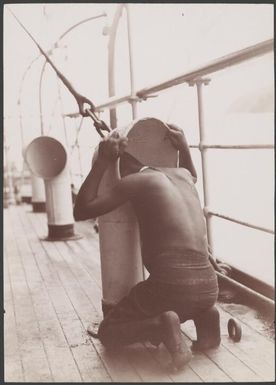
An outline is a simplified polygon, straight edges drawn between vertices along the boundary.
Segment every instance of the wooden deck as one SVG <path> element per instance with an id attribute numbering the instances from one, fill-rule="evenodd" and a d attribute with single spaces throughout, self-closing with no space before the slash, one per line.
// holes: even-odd
<path id="1" fill-rule="evenodd" d="M 41 239 L 47 235 L 46 215 L 32 212 L 31 205 L 10 206 L 4 211 L 4 298 L 5 316 L 4 320 L 5 372 L 5 382 L 12 382 L 193 382 L 254 382 L 275 380 L 274 353 L 274 343 L 242 321 L 243 336 L 240 343 L 234 343 L 228 337 L 227 324 L 230 314 L 221 309 L 222 344 L 217 350 L 209 350 L 207 354 L 198 353 L 182 371 L 171 374 L 167 368 L 169 357 L 163 345 L 157 349 L 148 344 L 139 343 L 112 353 L 105 350 L 98 340 L 90 338 L 86 332 L 86 328 L 91 321 L 98 323 L 101 319 L 101 284 L 98 237 L 89 221 L 76 224 L 76 230 L 85 236 L 81 240 L 64 242 L 48 242 Z M 189 340 L 195 333 L 192 321 L 183 325 L 184 336 Z"/>

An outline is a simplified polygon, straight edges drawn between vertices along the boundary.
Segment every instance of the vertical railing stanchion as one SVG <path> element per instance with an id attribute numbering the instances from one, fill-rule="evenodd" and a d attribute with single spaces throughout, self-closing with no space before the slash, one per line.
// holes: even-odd
<path id="1" fill-rule="evenodd" d="M 64 132 L 64 135 L 66 147 L 69 151 L 69 141 L 67 131 L 66 123 L 66 119 L 64 113 L 64 109 L 61 92 L 60 83 L 58 76 L 56 77 L 57 83 L 58 97 L 62 119 L 63 128 Z M 70 181 L 72 185 L 73 183 L 73 179 L 72 170 L 70 166 L 69 165 L 69 169 Z M 71 160 L 72 159 L 68 159 L 69 163 Z"/>
<path id="2" fill-rule="evenodd" d="M 64 108 L 61 93 L 61 91 L 59 79 L 60 78 L 56 77 L 57 81 L 58 99 L 59 101 L 61 114 L 63 127 L 65 142 L 66 145 L 69 150 L 69 141 L 67 131 L 66 123 L 66 119 L 64 113 Z"/>
<path id="3" fill-rule="evenodd" d="M 115 44 L 117 31 L 120 18 L 122 14 L 122 11 L 124 4 L 119 4 L 116 10 L 113 20 L 112 24 L 109 29 L 108 53 L 108 85 L 109 97 L 115 96 L 116 92 L 115 87 L 114 60 L 115 52 Z M 111 108 L 109 112 L 110 116 L 110 125 L 111 129 L 117 128 L 117 119 L 116 106 L 115 108 Z"/>
<path id="4" fill-rule="evenodd" d="M 45 189 L 44 180 L 31 173 L 31 184 L 32 196 L 31 201 L 33 212 L 46 212 L 46 202 Z M 42 66 L 39 81 L 39 87 L 38 91 L 39 105 L 40 128 L 40 132 L 41 136 L 45 136 L 45 130 L 43 117 L 42 96 L 42 83 L 47 61 L 45 60 Z"/>
<path id="5" fill-rule="evenodd" d="M 128 44 L 129 56 L 129 63 L 130 77 L 131 97 L 130 104 L 131 102 L 132 112 L 132 118 L 134 121 L 137 117 L 137 103 L 135 89 L 134 75 L 133 60 L 133 54 L 132 33 L 131 18 L 130 13 L 129 4 L 125 4 L 126 13 L 127 21 Z"/>
<path id="6" fill-rule="evenodd" d="M 20 187 L 22 188 L 24 181 L 24 175 L 25 163 L 24 156 L 25 142 L 23 126 L 23 122 L 21 101 L 20 96 L 19 96 L 17 104 L 18 105 L 19 113 L 19 123 L 20 131 L 21 147 L 22 165 L 22 170 L 20 176 Z"/>
<path id="7" fill-rule="evenodd" d="M 81 121 L 79 127 L 77 131 L 76 138 L 76 145 L 78 153 L 79 167 L 81 183 L 82 183 L 84 179 L 84 175 L 82 166 L 81 155 L 80 145 L 79 140 L 79 136 L 80 132 L 83 122 L 83 118 L 82 116 Z M 76 119 L 74 119 L 75 123 L 75 127 L 76 125 Z"/>
<path id="8" fill-rule="evenodd" d="M 209 198 L 209 194 L 207 178 L 206 150 L 208 150 L 204 147 L 205 143 L 205 134 L 204 119 L 204 115 L 202 95 L 202 85 L 208 85 L 211 79 L 205 78 L 199 78 L 188 82 L 189 86 L 193 86 L 196 85 L 197 92 L 198 112 L 199 136 L 200 139 L 199 148 L 201 156 L 202 172 L 203 191 L 204 209 L 204 214 L 206 219 L 206 223 L 208 244 L 212 253 L 213 245 L 211 227 L 211 219 L 208 214 Z"/>
<path id="9" fill-rule="evenodd" d="M 134 78 L 133 53 L 132 38 L 131 19 L 130 15 L 129 4 L 125 4 L 126 13 L 127 21 L 128 44 L 129 56 L 129 63 L 130 79 L 131 97 L 130 102 L 132 110 L 132 118 L 134 121 L 137 117 L 137 99 L 136 95 Z M 146 269 L 142 264 L 142 276 L 145 281 L 146 275 Z"/>
<path id="10" fill-rule="evenodd" d="M 42 99 L 42 85 L 43 77 L 47 63 L 47 61 L 45 60 L 42 67 L 40 75 L 39 86 L 39 100 L 40 118 L 40 126 L 41 136 L 44 136 L 45 134 L 44 125 L 43 116 Z"/>

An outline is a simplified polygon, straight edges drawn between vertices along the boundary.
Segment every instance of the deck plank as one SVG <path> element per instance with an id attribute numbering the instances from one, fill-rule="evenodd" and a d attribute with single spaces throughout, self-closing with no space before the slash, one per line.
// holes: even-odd
<path id="1" fill-rule="evenodd" d="M 111 378 L 109 374 L 105 368 L 102 361 L 97 353 L 91 344 L 88 345 L 84 344 L 80 344 L 72 349 L 75 359 L 78 364 L 82 377 L 84 382 L 111 382 Z"/>
<path id="2" fill-rule="evenodd" d="M 46 275 L 44 276 L 48 293 L 57 314 L 59 318 L 74 319 L 79 318 L 73 307 L 70 300 L 60 282 L 58 274 L 55 274 L 54 270 L 51 265 L 50 259 L 51 260 L 43 248 L 40 241 L 37 241 L 35 251 L 37 256 L 43 257 L 39 264 L 46 267 Z M 67 365 L 67 370 L 62 371 L 66 377 L 63 381 L 79 381 L 80 377 L 78 373 L 81 372 L 80 367 L 83 368 L 85 362 L 86 362 L 85 369 L 85 373 L 91 372 L 92 374 L 94 365 L 86 359 L 90 353 L 90 347 L 85 345 L 85 348 L 78 351 L 70 349 L 71 347 L 67 348 L 68 352 L 63 357 L 68 359 L 66 367 Z M 65 340 L 62 338 L 62 346 L 60 346 L 62 336 L 61 331 L 62 329 L 60 325 L 55 324 L 55 335 L 60 337 L 58 340 L 51 339 L 50 342 L 55 342 L 55 345 L 47 346 L 47 351 L 49 354 L 49 358 L 55 358 L 54 349 L 57 349 L 57 355 L 62 350 L 59 348 L 64 348 L 64 352 L 66 349 Z M 101 379 L 105 381 L 110 379 L 106 372 L 105 368 L 102 365 L 101 370 L 101 375 L 94 373 L 91 379 L 97 381 Z M 52 370 L 56 369 L 55 373 L 56 373 L 58 377 L 57 380 L 61 380 L 61 371 L 57 372 L 58 368 L 55 362 L 52 362 L 53 368 Z M 73 370 L 75 363 L 77 364 L 78 370 Z M 51 256 L 53 260 L 56 256 Z M 34 246 L 34 242 L 32 242 L 33 248 Z"/>
<path id="3" fill-rule="evenodd" d="M 93 268 L 87 269 L 81 263 L 81 254 L 83 254 L 83 250 L 76 247 L 70 247 L 74 242 L 66 242 L 66 245 L 56 242 L 55 245 L 60 251 L 63 258 L 67 260 L 69 266 L 71 266 L 73 274 L 79 279 L 81 285 L 93 303 L 95 302 L 100 305 L 101 292 L 98 288 L 95 292 L 95 288 L 91 291 L 89 287 L 94 276 L 95 272 Z M 129 350 L 131 354 L 127 354 L 128 358 L 140 377 L 145 381 L 165 381 L 167 382 L 172 380 L 164 373 L 160 378 L 160 369 L 162 372 L 162 368 L 159 363 L 152 359 L 147 350 L 140 344 L 138 349 L 142 355 L 138 360 L 138 355 L 137 350 L 133 356 L 133 350 Z M 117 355 L 113 355 L 113 361 L 115 357 L 117 364 L 114 366 L 118 367 L 118 359 Z M 119 352 L 121 362 L 123 360 L 122 356 L 123 350 Z M 103 356 L 103 360 L 107 358 L 106 352 L 102 352 Z M 108 354 L 109 360 L 108 364 L 110 365 L 112 359 L 110 354 Z M 113 367 L 113 378 L 118 372 L 118 368 L 115 373 Z M 102 311 L 97 305 L 97 309 L 100 313 Z M 126 362 L 122 365 L 126 367 Z M 134 378 L 132 374 L 130 378 Z M 99 271 L 95 273 L 99 274 Z M 96 296 L 98 300 L 96 302 Z M 148 370 L 144 369 L 148 367 Z M 67 246 L 67 249 L 64 247 Z"/>
<path id="4" fill-rule="evenodd" d="M 187 367 L 181 374 L 182 375 L 177 374 L 173 374 L 166 372 L 170 379 L 183 382 L 199 382 L 203 381 L 200 378 L 191 368 Z M 219 370 L 215 364 L 204 356 L 205 360 L 209 365 L 209 374 L 210 370 L 210 366 L 213 367 L 212 375 L 209 375 L 208 379 L 216 379 L 216 381 L 229 381 L 229 377 Z M 161 365 L 162 369 L 164 365 L 169 362 L 169 355 L 164 354 L 165 347 L 164 349 L 158 348 L 159 355 L 154 357 Z M 146 377 L 149 375 L 144 373 L 144 372 L 140 374 L 145 381 L 151 381 L 153 377 Z M 157 366 L 155 362 L 153 366 L 151 363 L 151 368 Z M 141 357 L 138 366 L 141 367 Z M 132 364 L 137 366 L 137 360 Z M 159 376 L 154 380 L 160 381 Z M 137 350 L 134 355 L 137 359 Z M 89 285 L 89 281 L 87 281 L 86 286 Z M 160 351 L 163 351 L 163 354 L 160 355 Z M 167 378 L 166 381 L 170 381 Z M 145 367 L 145 364 L 142 365 Z M 139 369 L 136 370 L 139 372 Z M 152 373 L 152 370 L 149 371 Z M 141 348 L 141 344 L 139 347 Z M 148 357 L 148 353 L 146 356 Z M 132 356 L 133 358 L 133 353 Z"/>
<path id="5" fill-rule="evenodd" d="M 74 254 L 71 248 L 68 247 L 67 242 L 57 242 L 49 243 L 43 242 L 44 246 L 51 254 L 56 262 L 60 264 L 62 263 L 62 273 L 60 274 L 60 278 L 64 286 L 69 294 L 75 309 L 85 329 L 92 320 L 101 320 L 93 304 L 98 303 L 98 311 L 100 311 L 100 296 L 101 292 L 98 286 L 96 291 L 90 293 L 91 297 L 87 296 L 87 287 L 91 292 L 91 276 L 87 274 L 87 271 L 78 262 L 78 255 Z M 102 346 L 95 341 L 93 344 L 95 349 L 98 353 L 107 368 L 109 373 L 118 381 L 128 382 L 129 381 L 139 381 L 140 377 L 133 371 L 133 368 L 129 369 L 128 361 L 123 362 L 121 357 L 121 363 L 116 355 L 114 356 L 112 361 L 111 357 L 105 356 L 102 352 Z M 79 341 L 74 343 L 74 351 L 78 356 L 82 350 L 77 348 L 79 345 Z M 118 368 L 119 364 L 124 367 L 123 371 L 119 372 Z M 68 331 L 70 325 L 66 324 L 68 335 L 72 330 Z M 86 366 L 84 367 L 85 373 L 89 373 Z M 95 300 L 95 296 L 98 292 L 98 301 Z M 79 247 L 78 252 L 83 251 Z M 94 300 L 91 300 L 92 296 Z"/>
<path id="6" fill-rule="evenodd" d="M 102 292 L 101 287 L 98 282 L 95 278 L 95 274 L 101 274 L 93 269 L 86 268 L 88 267 L 82 263 L 82 257 L 83 253 L 74 254 L 71 248 L 66 244 L 60 243 L 56 245 L 62 254 L 72 272 L 78 281 L 83 290 L 86 294 L 89 299 L 93 304 L 96 310 L 101 314 L 102 310 L 101 306 Z"/>
<path id="7" fill-rule="evenodd" d="M 140 349 L 143 359 L 140 358 L 137 362 L 138 356 L 136 351 L 136 358 L 134 361 L 132 351 L 130 355 L 125 353 L 125 350 L 120 350 L 118 353 L 120 357 L 118 360 L 118 355 L 113 352 L 113 359 L 111 354 L 109 354 L 102 349 L 101 348 L 101 344 L 95 341 L 94 343 L 102 357 L 110 368 L 109 368 L 112 373 L 112 378 L 116 378 L 116 380 L 125 381 L 129 378 L 133 382 L 133 367 L 138 374 L 138 379 L 136 376 L 136 380 L 150 378 L 156 381 L 162 381 L 159 375 L 154 374 L 154 368 L 159 374 L 160 370 L 160 366 L 157 370 L 157 363 L 148 354 L 145 348 L 140 345 Z M 87 269 L 80 264 L 80 254 L 73 253 L 73 248 L 69 248 L 69 242 L 67 242 L 67 249 L 60 243 L 56 243 L 57 248 L 59 248 L 63 256 L 67 261 L 69 266 L 73 269 L 75 266 L 74 273 L 78 278 L 83 289 L 94 304 L 100 314 L 101 312 L 100 302 L 101 296 L 101 292 L 98 287 L 95 291 L 95 284 L 92 291 L 90 287 L 95 272 Z M 119 361 L 122 361 L 119 367 L 124 367 L 124 377 L 122 380 L 122 371 L 119 377 L 118 374 L 119 372 L 118 367 Z M 131 368 L 131 373 L 126 378 L 126 370 L 129 365 Z M 152 370 L 147 370 L 152 374 L 145 374 L 145 367 L 147 367 L 150 366 Z M 96 323 L 100 317 L 98 317 L 92 321 Z M 167 377 L 163 381 L 169 381 L 171 380 Z M 77 269 L 75 261 L 77 257 Z M 91 317 L 88 321 L 91 322 Z"/>
<path id="8" fill-rule="evenodd" d="M 25 381 L 47 382 L 51 382 L 53 379 L 43 342 L 40 337 L 39 328 L 30 293 L 27 282 L 23 264 L 23 260 L 26 256 L 24 248 L 21 244 L 19 234 L 23 234 L 20 222 L 15 212 L 12 208 L 9 212 L 10 227 L 11 226 L 16 237 L 7 239 L 5 243 L 8 251 L 7 255 L 9 259 L 9 264 L 11 277 L 11 285 L 13 293 L 16 325 L 17 336 L 21 355 L 21 359 Z"/>
<path id="9" fill-rule="evenodd" d="M 242 322 L 243 334 L 242 341 L 238 345 L 229 339 L 227 331 L 227 322 L 231 315 L 220 308 L 222 324 L 222 343 L 219 349 L 195 354 L 190 363 L 181 371 L 172 374 L 167 367 L 170 357 L 163 344 L 156 350 L 150 343 L 139 343 L 112 351 L 106 350 L 99 341 L 88 336 L 86 329 L 91 321 L 98 325 L 102 317 L 101 302 L 101 278 L 98 236 L 89 222 L 80 222 L 76 224 L 75 231 L 84 235 L 81 240 L 62 242 L 48 242 L 43 239 L 47 236 L 47 219 L 45 213 L 32 213 L 29 206 L 11 207 L 5 213 L 5 279 L 4 283 L 5 305 L 5 372 L 7 381 L 61 382 L 236 382 L 273 381 L 275 372 L 274 361 L 274 344 Z M 189 320 L 182 327 L 188 341 L 196 336 L 194 326 Z"/>
<path id="10" fill-rule="evenodd" d="M 143 382 L 172 382 L 172 380 L 169 376 L 167 372 L 165 367 L 161 365 L 158 361 L 154 359 L 145 346 L 141 343 L 135 343 L 130 346 L 126 347 L 127 351 L 128 358 L 135 369 L 141 378 Z"/>
<path id="11" fill-rule="evenodd" d="M 241 360 L 238 356 L 234 354 L 225 347 L 223 343 L 216 349 L 211 349 L 206 352 L 207 357 L 209 357 L 216 365 L 220 367 L 223 372 L 233 380 L 231 381 L 239 382 L 250 381 L 255 382 L 262 381 L 262 378 L 251 368 Z M 182 327 L 183 332 L 190 338 L 194 340 L 196 336 L 195 332 L 195 328 L 192 321 L 187 321 Z"/>
<path id="12" fill-rule="evenodd" d="M 13 300 L 13 297 L 10 280 L 10 276 L 8 264 L 8 257 L 4 260 L 4 302 L 5 306 L 4 325 L 4 347 L 5 355 L 4 359 L 5 371 L 5 380 L 11 382 L 23 382 L 24 380 L 23 370 L 19 346 L 15 317 L 15 312 Z M 5 255 L 8 256 L 8 251 L 5 246 Z"/>
<path id="13" fill-rule="evenodd" d="M 112 377 L 119 381 L 136 381 L 142 378 L 145 378 L 144 368 L 150 365 L 152 369 L 154 367 L 159 374 L 160 368 L 156 368 L 157 364 L 148 353 L 144 347 L 140 346 L 140 351 L 144 360 L 136 361 L 131 360 L 129 354 L 123 348 L 117 353 L 109 354 L 102 348 L 101 344 L 94 340 L 94 344 L 97 350 L 108 367 Z M 84 252 L 81 249 L 69 247 L 73 242 L 66 242 L 66 245 L 60 242 L 56 242 L 55 245 L 64 259 L 68 263 L 68 267 L 71 268 L 72 275 L 78 280 L 80 285 L 87 296 L 94 305 L 98 312 L 102 312 L 100 306 L 101 293 L 100 289 L 96 290 L 94 284 L 94 290 L 91 291 L 91 282 L 94 276 L 94 273 L 88 272 L 86 268 L 80 263 L 80 254 Z M 157 381 L 161 381 L 160 375 L 154 374 L 154 370 L 150 370 L 151 376 L 150 378 L 154 378 Z M 87 325 L 91 322 L 91 312 L 87 320 L 83 316 L 84 322 L 87 321 Z M 99 315 L 92 321 L 97 322 Z M 133 367 L 137 373 L 135 376 L 133 372 Z M 170 379 L 165 377 L 164 381 L 169 381 Z M 125 370 L 119 371 L 120 368 Z M 142 369 L 143 373 L 139 373 Z"/>
<path id="14" fill-rule="evenodd" d="M 99 252 L 97 248 L 95 246 L 95 242 L 98 242 L 98 239 L 91 236 L 90 241 L 91 239 L 91 246 L 87 255 L 87 252 L 82 252 L 78 253 L 78 256 L 80 260 L 81 265 L 86 268 L 87 271 L 91 273 L 91 276 L 100 289 L 101 289 L 102 285 L 101 274 Z M 66 242 L 67 246 L 73 251 L 72 242 Z"/>
<path id="15" fill-rule="evenodd" d="M 259 367 L 266 368 L 271 372 L 271 371 L 275 372 L 275 362 L 274 358 L 275 354 L 275 348 L 273 343 L 265 337 L 257 332 L 244 322 L 243 317 L 235 317 L 238 321 L 242 328 L 242 336 L 241 343 L 237 344 L 233 343 L 229 337 L 227 332 L 224 340 L 229 349 L 236 349 L 237 354 L 245 354 L 251 361 L 257 361 Z M 230 314 L 220 307 L 221 321 L 225 326 L 225 331 L 227 328 L 227 323 L 229 319 L 234 317 Z M 258 347 L 256 350 L 256 346 Z"/>
<path id="16" fill-rule="evenodd" d="M 53 242 L 42 241 L 36 245 L 40 247 L 40 255 L 43 254 L 48 259 L 47 272 L 53 275 L 55 272 L 55 287 L 47 289 L 49 293 L 61 323 L 65 320 L 80 320 L 80 312 L 82 317 L 89 318 L 94 311 L 91 305 L 82 294 L 83 294 L 79 289 L 79 285 L 75 282 L 71 273 L 64 262 Z M 83 333 L 83 339 L 76 344 L 70 346 L 75 361 L 79 369 L 83 381 L 99 382 L 110 382 L 110 377 L 101 359 L 85 338 Z M 30 215 L 30 220 L 36 230 L 38 236 L 41 237 L 41 229 L 38 225 L 37 217 Z M 85 330 L 82 323 L 83 332 Z M 65 335 L 68 339 L 68 334 Z"/>
<path id="17" fill-rule="evenodd" d="M 193 355 L 193 358 L 190 364 L 191 368 L 202 378 L 204 382 L 211 382 L 209 383 L 218 382 L 231 382 L 231 377 L 228 375 L 208 357 L 205 354 L 201 353 L 197 353 Z"/>
<path id="18" fill-rule="evenodd" d="M 44 284 L 41 273 L 38 268 L 30 245 L 34 240 L 33 234 L 29 231 L 25 232 L 31 228 L 29 226 L 24 228 L 27 224 L 24 217 L 20 217 L 21 223 L 25 231 L 23 239 L 20 241 L 24 247 L 21 251 L 24 251 L 24 268 L 28 283 L 32 293 L 32 300 L 38 323 L 38 330 L 40 338 L 43 342 L 44 348 L 54 381 L 65 381 L 69 379 L 72 382 L 79 382 L 81 378 L 79 371 L 76 365 L 71 351 L 68 345 L 61 328 L 55 311 L 45 287 Z"/>
<path id="19" fill-rule="evenodd" d="M 196 383 L 203 382 L 202 378 L 191 368 L 191 362 L 182 369 L 181 371 L 173 372 L 170 369 L 170 363 L 171 359 L 169 354 L 166 348 L 162 344 L 157 347 L 152 346 L 149 342 L 144 343 L 147 347 L 150 353 L 162 366 L 163 370 L 165 370 L 167 374 L 172 380 L 174 382 L 181 382 L 185 383 L 187 382 Z"/>

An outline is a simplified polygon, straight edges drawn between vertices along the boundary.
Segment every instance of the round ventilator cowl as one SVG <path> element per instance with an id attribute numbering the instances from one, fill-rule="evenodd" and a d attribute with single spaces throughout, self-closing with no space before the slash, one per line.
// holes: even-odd
<path id="1" fill-rule="evenodd" d="M 67 160 L 67 155 L 66 151 L 64 147 L 60 142 L 55 139 L 51 137 L 46 136 L 42 136 L 34 139 L 27 147 L 25 151 L 25 160 L 33 174 L 44 179 L 51 179 L 59 175 L 64 168 L 66 164 Z"/>

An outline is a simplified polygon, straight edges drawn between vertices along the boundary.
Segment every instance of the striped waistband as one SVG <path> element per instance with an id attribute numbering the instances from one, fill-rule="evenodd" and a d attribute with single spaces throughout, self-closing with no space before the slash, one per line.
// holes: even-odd
<path id="1" fill-rule="evenodd" d="M 210 265 L 208 254 L 203 253 L 195 250 L 181 248 L 179 247 L 173 247 L 162 251 L 152 256 L 151 260 L 153 264 L 157 263 L 158 265 L 163 264 L 169 265 L 177 267 L 177 266 L 182 267 L 195 266 L 209 266 Z"/>

